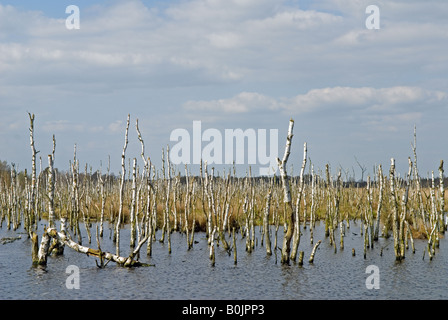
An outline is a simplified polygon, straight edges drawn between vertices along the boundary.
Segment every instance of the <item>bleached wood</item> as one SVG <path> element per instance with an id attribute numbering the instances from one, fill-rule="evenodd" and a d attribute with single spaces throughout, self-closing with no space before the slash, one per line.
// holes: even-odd
<path id="1" fill-rule="evenodd" d="M 295 211 L 295 230 L 293 238 L 293 243 L 292 245 L 290 258 L 294 261 L 296 260 L 297 253 L 300 241 L 300 218 L 301 204 L 303 196 L 304 190 L 304 171 L 306 166 L 307 158 L 307 144 L 305 141 L 303 149 L 303 157 L 301 169 L 300 173 L 299 188 L 296 202 Z"/>
<path id="2" fill-rule="evenodd" d="M 266 200 L 266 204 L 264 212 L 263 221 L 263 228 L 265 240 L 266 249 L 267 255 L 271 255 L 272 253 L 270 235 L 269 215 L 270 213 L 271 198 L 272 196 L 271 189 L 269 189 L 267 195 Z"/>
<path id="3" fill-rule="evenodd" d="M 394 252 L 397 261 L 402 259 L 401 253 L 399 233 L 400 233 L 400 221 L 398 209 L 398 205 L 395 187 L 395 159 L 391 157 L 390 178 L 390 195 L 392 211 L 393 234 L 394 240 Z"/>
<path id="4" fill-rule="evenodd" d="M 373 236 L 374 241 L 377 241 L 379 236 L 380 223 L 381 215 L 381 211 L 383 199 L 384 180 L 381 163 L 378 168 L 378 172 L 379 190 L 379 198 L 377 207 L 376 218 L 375 226 L 374 231 L 374 238 Z"/>
<path id="5" fill-rule="evenodd" d="M 53 161 L 53 157 L 50 153 L 48 156 L 49 169 L 48 167 L 48 174 L 47 191 L 48 197 L 49 223 L 50 227 L 54 227 L 55 226 L 55 222 L 54 201 L 54 174 Z"/>
<path id="6" fill-rule="evenodd" d="M 119 212 L 116 224 L 116 256 L 120 256 L 120 232 L 123 207 L 123 202 L 124 192 L 126 168 L 125 167 L 125 155 L 128 143 L 128 134 L 130 118 L 130 114 L 128 114 L 127 119 L 127 121 L 125 133 L 125 140 L 122 155 L 121 167 L 122 167 L 120 187 L 119 198 L 120 203 L 119 204 Z"/>
<path id="7" fill-rule="evenodd" d="M 444 161 L 442 160 L 440 161 L 439 170 L 439 218 L 439 222 L 441 230 L 439 231 L 444 232 L 447 230 L 447 226 L 445 222 L 445 215 L 446 217 L 445 208 L 445 199 L 444 178 L 444 171 L 443 167 Z"/>
<path id="8" fill-rule="evenodd" d="M 311 253 L 309 260 L 309 263 L 313 263 L 314 261 L 315 254 L 317 249 L 321 243 L 321 240 L 319 240 L 314 246 Z"/>
<path id="9" fill-rule="evenodd" d="M 283 159 L 281 160 L 277 157 L 277 161 L 280 172 L 282 182 L 283 190 L 283 195 L 286 212 L 286 231 L 284 235 L 283 243 L 282 247 L 281 262 L 284 264 L 288 264 L 290 259 L 290 245 L 294 232 L 295 218 L 295 214 L 292 205 L 291 195 L 288 174 L 287 176 L 286 166 L 290 153 L 291 143 L 293 135 L 294 120 L 290 119 L 289 125 L 286 144 Z"/>
<path id="10" fill-rule="evenodd" d="M 32 162 L 31 175 L 30 198 L 30 225 L 36 221 L 36 215 L 38 211 L 37 208 L 38 205 L 36 200 L 37 196 L 37 191 L 36 166 L 36 156 L 39 151 L 36 151 L 35 147 L 34 136 L 34 126 L 35 114 L 28 113 L 30 120 L 30 129 L 29 127 L 30 135 L 30 145 L 32 153 Z M 32 230 L 27 230 L 30 232 Z"/>

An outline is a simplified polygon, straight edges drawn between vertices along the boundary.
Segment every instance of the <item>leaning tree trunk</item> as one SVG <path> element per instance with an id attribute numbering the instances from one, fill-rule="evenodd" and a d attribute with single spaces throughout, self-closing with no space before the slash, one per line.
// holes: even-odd
<path id="1" fill-rule="evenodd" d="M 314 261 L 315 254 L 318 247 L 321 243 L 321 240 L 319 240 L 314 246 L 311 253 L 309 260 L 309 264 L 310 263 L 312 264 Z"/>

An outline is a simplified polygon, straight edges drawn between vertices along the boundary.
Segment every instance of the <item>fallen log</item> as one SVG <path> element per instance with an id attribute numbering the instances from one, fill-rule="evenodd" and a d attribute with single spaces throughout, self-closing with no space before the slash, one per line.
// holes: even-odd
<path id="1" fill-rule="evenodd" d="M 141 240 L 137 246 L 128 257 L 124 257 L 108 252 L 104 252 L 99 249 L 94 249 L 81 245 L 74 241 L 66 234 L 65 229 L 59 232 L 54 228 L 49 227 L 45 229 L 41 244 L 37 253 L 33 251 L 33 264 L 42 265 L 46 265 L 47 260 L 47 256 L 51 253 L 49 243 L 52 237 L 58 242 L 63 244 L 78 252 L 87 254 L 89 256 L 93 256 L 98 258 L 102 261 L 107 260 L 113 261 L 121 266 L 127 267 L 154 266 L 152 265 L 143 263 L 133 258 L 138 255 L 138 253 L 141 247 L 147 240 L 148 236 Z M 33 237 L 33 241 L 37 241 L 37 237 Z M 36 250 L 37 246 L 33 246 L 34 250 Z"/>

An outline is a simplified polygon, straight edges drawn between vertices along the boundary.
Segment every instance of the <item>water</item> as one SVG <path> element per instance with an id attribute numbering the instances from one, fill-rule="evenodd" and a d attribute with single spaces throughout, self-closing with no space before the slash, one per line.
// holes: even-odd
<path id="1" fill-rule="evenodd" d="M 315 241 L 323 240 L 315 256 L 314 264 L 307 263 L 313 246 L 309 242 L 309 228 L 303 230 L 299 250 L 304 251 L 304 264 L 300 267 L 295 262 L 287 266 L 280 264 L 280 251 L 267 257 L 265 248 L 261 246 L 261 235 L 257 229 L 258 244 L 252 253 L 245 252 L 245 240 L 237 233 L 237 249 L 238 264 L 234 265 L 233 253 L 230 257 L 222 248 L 217 247 L 215 267 L 211 265 L 205 233 L 195 233 L 196 245 L 188 252 L 185 234 L 171 233 L 172 253 L 168 254 L 168 245 L 165 237 L 165 243 L 154 242 L 152 258 L 146 257 L 146 244 L 143 248 L 140 261 L 156 265 L 152 267 L 122 268 L 111 262 L 103 269 L 97 268 L 94 257 L 90 257 L 66 247 L 63 256 L 49 258 L 46 268 L 31 266 L 31 242 L 23 230 L 7 231 L 4 223 L 0 231 L 0 238 L 21 235 L 22 239 L 0 246 L 0 299 L 161 299 L 165 300 L 178 299 L 217 299 L 276 300 L 309 299 L 448 299 L 448 242 L 443 238 L 440 242 L 440 246 L 431 262 L 427 254 L 423 257 L 426 241 L 415 239 L 416 254 L 409 249 L 403 262 L 395 262 L 393 250 L 393 239 L 380 238 L 373 249 L 368 249 L 365 260 L 363 254 L 363 243 L 359 226 L 352 223 L 344 238 L 345 250 L 338 249 L 336 253 L 323 233 L 323 226 L 318 224 L 314 234 Z M 66 281 L 70 274 L 65 271 L 69 265 L 76 265 L 80 272 L 80 289 L 67 289 Z M 369 275 L 366 271 L 368 265 L 378 266 L 380 289 L 367 289 L 366 280 Z M 123 229 L 121 233 L 121 255 L 129 255 L 129 229 Z M 102 246 L 103 251 L 115 252 L 115 246 L 109 238 L 109 230 L 106 226 Z M 92 227 L 92 243 L 89 245 L 82 225 L 83 245 L 96 248 L 95 231 Z M 280 228 L 277 240 L 280 246 L 283 235 Z M 40 240 L 42 231 L 41 225 L 38 231 Z M 352 248 L 357 252 L 352 257 Z M 336 240 L 339 245 L 338 234 Z"/>

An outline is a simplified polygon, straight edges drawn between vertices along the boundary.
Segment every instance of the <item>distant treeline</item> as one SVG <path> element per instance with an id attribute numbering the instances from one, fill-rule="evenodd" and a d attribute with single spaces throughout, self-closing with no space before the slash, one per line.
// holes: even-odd
<path id="1" fill-rule="evenodd" d="M 11 178 L 11 170 L 14 165 L 13 163 L 9 164 L 5 161 L 0 160 L 0 179 L 3 183 L 10 184 Z M 91 182 L 98 182 L 99 175 L 99 171 L 91 172 L 79 172 L 79 181 L 82 183 L 85 177 L 87 176 Z M 343 181 L 343 187 L 348 187 L 363 188 L 367 186 L 367 181 L 356 181 L 352 178 L 349 178 L 348 181 Z M 248 178 L 258 183 L 262 181 L 267 182 L 273 179 L 274 184 L 281 184 L 281 180 L 279 174 L 272 177 L 263 176 L 259 177 L 254 177 Z M 17 168 L 13 168 L 16 170 L 16 178 L 19 185 L 23 187 L 25 184 L 25 172 L 28 179 L 31 179 L 31 174 L 23 170 L 17 171 Z M 103 179 L 108 179 L 111 184 L 121 177 L 113 173 L 107 174 L 102 174 Z M 430 178 L 420 178 L 422 188 L 431 187 L 432 182 Z M 304 174 L 304 182 L 307 184 L 311 184 L 312 174 Z M 68 172 L 64 171 L 59 171 L 56 167 L 55 170 L 56 179 L 60 175 L 67 176 Z M 291 176 L 291 183 L 298 184 L 299 180 L 299 176 Z M 247 177 L 238 177 L 230 176 L 231 181 L 247 179 Z M 182 174 L 180 177 L 180 184 L 186 184 L 186 177 Z M 193 176 L 188 179 L 196 179 L 200 184 L 201 180 L 200 176 Z M 376 176 L 371 178 L 371 182 L 376 185 Z M 227 178 L 220 175 L 215 177 L 216 180 Z M 444 177 L 444 185 L 448 185 L 448 177 Z M 436 185 L 439 185 L 439 177 L 434 179 Z M 130 175 L 127 179 L 131 180 Z"/>

